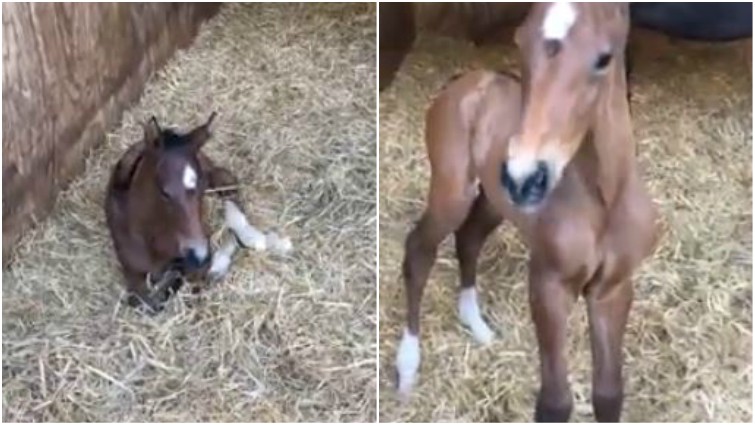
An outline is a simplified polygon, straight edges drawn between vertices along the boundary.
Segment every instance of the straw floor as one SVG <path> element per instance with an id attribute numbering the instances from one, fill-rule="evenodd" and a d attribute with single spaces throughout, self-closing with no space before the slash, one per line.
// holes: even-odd
<path id="1" fill-rule="evenodd" d="M 189 421 L 372 421 L 375 417 L 376 379 L 375 212 L 375 5 L 227 5 L 203 28 L 194 44 L 174 57 L 148 85 L 139 104 L 125 113 L 122 123 L 88 159 L 86 172 L 61 196 L 51 217 L 28 234 L 15 250 L 12 265 L 3 272 L 3 421 Z M 120 305 L 120 276 L 104 222 L 103 201 L 109 170 L 126 147 L 141 137 L 139 122 L 155 114 L 162 124 L 186 128 L 201 123 L 214 109 L 219 113 L 207 151 L 219 163 L 234 171 L 242 182 L 245 202 L 253 223 L 266 230 L 277 230 L 291 237 L 295 250 L 288 256 L 239 251 L 228 279 L 198 296 L 181 294 L 155 319 Z M 214 244 L 224 235 L 219 201 L 210 201 Z"/>
<path id="2" fill-rule="evenodd" d="M 626 398 L 623 420 L 648 422 L 751 421 L 752 234 L 751 111 L 751 40 L 717 45 L 670 42 L 662 36 L 637 32 L 633 84 L 634 132 L 646 181 L 664 216 L 663 241 L 656 253 L 636 274 L 636 297 L 625 345 Z M 497 335 L 493 344 L 485 349 L 476 345 L 456 317 L 457 266 L 450 237 L 443 245 L 423 300 L 422 365 L 414 397 L 404 406 L 396 400 L 393 362 L 405 312 L 400 266 L 404 236 L 423 209 L 429 171 L 423 144 L 423 114 L 432 96 L 455 72 L 482 67 L 518 70 L 516 49 L 509 42 L 477 48 L 465 42 L 422 33 L 391 87 L 380 94 L 380 421 L 531 421 L 538 382 L 537 352 L 527 299 L 525 276 L 526 250 L 510 226 L 498 230 L 484 248 L 479 269 L 482 310 Z M 590 355 L 583 301 L 572 310 L 569 352 L 576 421 L 594 421 L 590 404 Z"/>

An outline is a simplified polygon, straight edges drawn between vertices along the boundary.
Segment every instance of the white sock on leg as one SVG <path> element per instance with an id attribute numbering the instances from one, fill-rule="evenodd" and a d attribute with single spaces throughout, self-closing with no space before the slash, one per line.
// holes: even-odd
<path id="1" fill-rule="evenodd" d="M 459 316 L 462 323 L 471 329 L 474 339 L 481 344 L 487 344 L 491 342 L 494 334 L 482 317 L 478 305 L 476 289 L 473 287 L 469 288 L 463 288 L 460 292 L 458 302 Z"/>

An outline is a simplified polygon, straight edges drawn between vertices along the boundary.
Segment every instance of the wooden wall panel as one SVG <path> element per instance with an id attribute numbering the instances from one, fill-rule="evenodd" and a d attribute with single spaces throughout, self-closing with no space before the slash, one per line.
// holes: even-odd
<path id="1" fill-rule="evenodd" d="M 50 210 L 57 194 L 83 167 L 87 153 L 104 139 L 105 132 L 118 121 L 123 110 L 138 98 L 148 77 L 164 63 L 176 49 L 188 46 L 202 21 L 217 11 L 219 4 L 129 3 L 3 3 L 3 95 L 2 129 L 3 199 L 3 266 L 7 263 L 10 247 L 33 221 L 43 218 Z"/>

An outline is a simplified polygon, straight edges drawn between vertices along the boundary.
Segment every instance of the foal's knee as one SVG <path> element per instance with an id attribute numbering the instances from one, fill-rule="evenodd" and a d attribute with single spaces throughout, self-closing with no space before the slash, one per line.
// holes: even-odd
<path id="1" fill-rule="evenodd" d="M 402 269 L 404 277 L 407 283 L 413 282 L 417 272 L 429 267 L 434 260 L 437 250 L 437 245 L 427 237 L 427 220 L 423 217 L 410 232 L 405 241 L 405 254 Z"/>
<path id="2" fill-rule="evenodd" d="M 570 219 L 560 220 L 554 223 L 550 223 L 542 227 L 543 238 L 546 242 L 547 258 L 553 268 L 557 270 L 564 276 L 575 276 L 581 272 L 589 274 L 589 270 L 597 261 L 597 244 L 595 232 L 587 221 L 575 218 Z"/>

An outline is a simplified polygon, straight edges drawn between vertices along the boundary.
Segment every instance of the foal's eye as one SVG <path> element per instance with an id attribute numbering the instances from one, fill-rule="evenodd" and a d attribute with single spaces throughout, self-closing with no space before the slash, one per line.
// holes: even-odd
<path id="1" fill-rule="evenodd" d="M 598 57 L 594 64 L 594 70 L 597 71 L 602 71 L 610 64 L 612 57 L 613 56 L 609 53 L 603 53 L 598 56 Z"/>
<path id="2" fill-rule="evenodd" d="M 165 188 L 161 187 L 160 188 L 160 193 L 162 198 L 166 200 L 170 200 L 171 197 L 169 193 Z"/>

